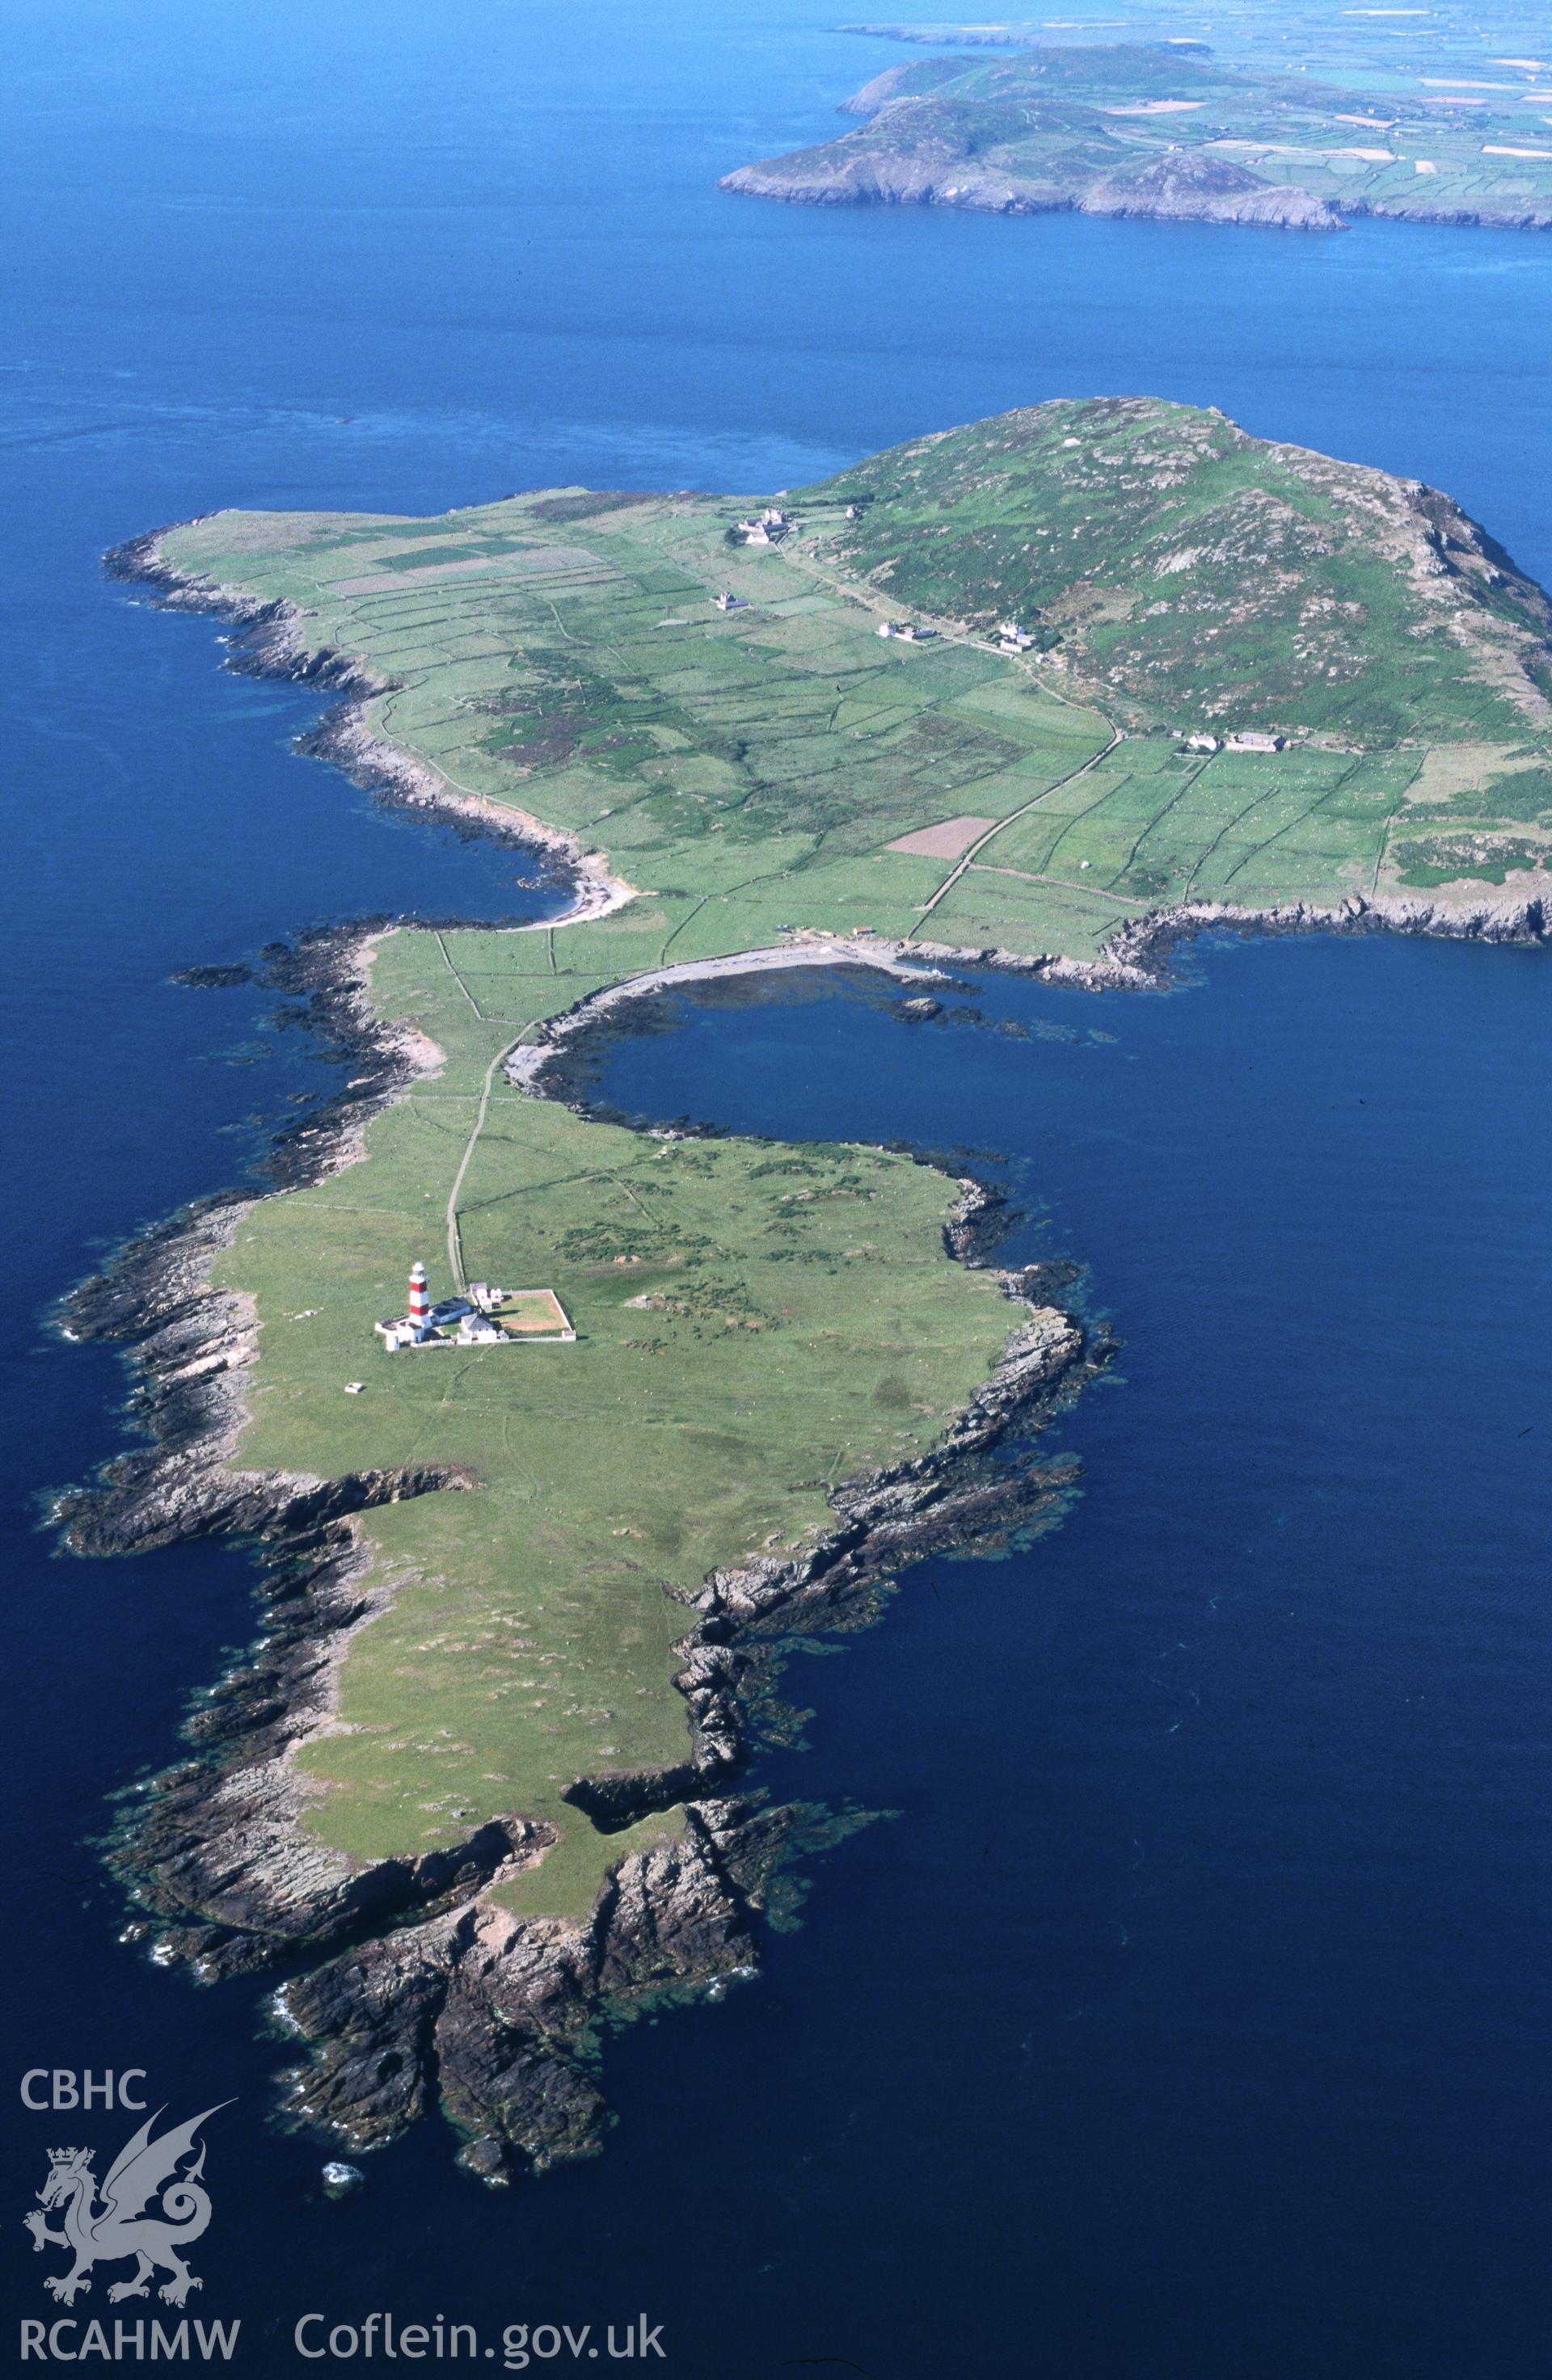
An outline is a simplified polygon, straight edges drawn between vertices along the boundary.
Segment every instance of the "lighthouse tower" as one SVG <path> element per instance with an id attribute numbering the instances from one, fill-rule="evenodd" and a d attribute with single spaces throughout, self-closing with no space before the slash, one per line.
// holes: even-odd
<path id="1" fill-rule="evenodd" d="M 417 1335 L 427 1327 L 429 1311 L 426 1270 L 422 1263 L 418 1262 L 413 1265 L 409 1277 L 409 1296 L 408 1318 L 412 1330 Z"/>

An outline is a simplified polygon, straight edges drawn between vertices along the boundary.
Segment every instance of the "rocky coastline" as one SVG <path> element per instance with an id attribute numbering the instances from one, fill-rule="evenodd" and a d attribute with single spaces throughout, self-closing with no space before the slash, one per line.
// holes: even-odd
<path id="1" fill-rule="evenodd" d="M 930 963 L 959 967 L 980 965 L 1097 991 L 1163 989 L 1173 953 L 1200 938 L 1220 932 L 1264 936 L 1397 933 L 1527 947 L 1543 945 L 1552 935 L 1552 921 L 1544 895 L 1489 894 L 1470 902 L 1439 902 L 1425 895 L 1351 895 L 1337 905 L 1297 902 L 1264 907 L 1209 902 L 1178 904 L 1121 926 L 1098 959 L 1030 955 L 992 946 L 972 949 L 923 940 L 908 946 Z"/>
<path id="2" fill-rule="evenodd" d="M 1068 1315 L 1032 1308 L 996 1373 L 949 1438 L 923 1463 L 834 1490 L 835 1530 L 800 1564 L 763 1559 L 709 1575 L 688 1606 L 677 1683 L 691 1709 L 695 1751 L 684 1769 L 575 1782 L 568 1795 L 607 1834 L 674 1809 L 678 1828 L 623 1855 L 586 1921 L 517 1915 L 483 1888 L 520 1870 L 544 1845 L 544 1832 L 508 1820 L 507 1856 L 486 1870 L 494 1841 L 463 1845 L 455 1884 L 420 1915 L 408 1912 L 278 1988 L 275 2017 L 309 2044 L 310 2056 L 287 2077 L 287 2108 L 360 2149 L 386 2139 L 436 2098 L 464 2138 L 462 2163 L 489 2180 L 596 2149 L 610 2119 L 596 2071 L 599 2033 L 648 2008 L 715 1997 L 759 1967 L 759 1919 L 785 1859 L 801 1845 L 810 1814 L 736 1789 L 751 1744 L 751 1718 L 788 1635 L 861 1622 L 885 1579 L 923 1555 L 1036 1524 L 1069 1486 L 1069 1467 L 1008 1461 L 1008 1442 L 1074 1395 L 1105 1359 Z M 329 1900 L 335 1933 L 309 1947 L 329 1949 L 356 1913 Z M 261 1946 L 247 1935 L 237 1956 L 256 1965 Z M 423 1880 L 428 1896 L 446 1884 L 440 1874 Z M 192 1838 L 202 1840 L 203 1818 L 196 1803 Z"/>
<path id="3" fill-rule="evenodd" d="M 998 1368 L 940 1445 L 919 1462 L 833 1490 L 834 1528 L 800 1564 L 762 1558 L 707 1576 L 689 1605 L 677 1682 L 693 1718 L 692 1760 L 675 1771 L 576 1780 L 568 1796 L 607 1832 L 676 1810 L 678 1834 L 629 1851 L 586 1923 L 515 1915 L 490 1890 L 533 1862 L 551 1838 L 519 1814 L 490 1821 L 445 1852 L 357 1871 L 305 1831 L 290 1749 L 330 1718 L 340 1657 L 394 1590 L 363 1559 L 352 1516 L 376 1503 L 470 1484 L 446 1472 L 374 1473 L 329 1481 L 230 1468 L 255 1330 L 245 1301 L 208 1288 L 208 1269 L 248 1202 L 213 1201 L 144 1241 L 70 1302 L 74 1335 L 133 1340 L 140 1417 L 152 1438 L 60 1508 L 68 1543 L 102 1554 L 222 1533 L 260 1548 L 265 1620 L 254 1650 L 201 1699 L 188 1726 L 188 1755 L 132 1799 L 110 1854 L 135 1903 L 128 1938 L 201 1978 L 274 1973 L 273 2021 L 309 2052 L 284 2078 L 287 2110 L 358 2152 L 380 2143 L 438 2102 L 463 2138 L 462 2162 L 488 2181 L 597 2149 L 611 2119 L 597 2074 L 600 2031 L 664 2002 L 715 1996 L 757 1967 L 760 1912 L 809 1813 L 774 1808 L 737 1785 L 784 1637 L 865 1620 L 884 1582 L 915 1559 L 1033 1527 L 1058 1509 L 1072 1470 L 1030 1460 L 1025 1443 L 1108 1359 L 1059 1302 L 1066 1281 L 1045 1267 L 1001 1278 L 1021 1314 Z M 1425 901 L 1368 905 L 1353 899 L 1340 910 L 1248 911 L 1199 904 L 1139 923 L 1097 966 L 942 948 L 772 953 L 781 964 L 978 959 L 1098 989 L 1158 985 L 1171 949 L 1204 931 L 1414 930 L 1528 942 L 1546 930 L 1537 903 L 1496 900 L 1464 917 Z M 316 936 L 276 974 L 288 991 L 308 990 L 317 1026 L 351 1055 L 354 1082 L 328 1117 L 312 1117 L 274 1160 L 281 1181 L 312 1179 L 351 1161 L 365 1121 L 433 1058 L 375 1018 L 363 991 L 371 929 Z M 670 988 L 654 979 L 581 1002 L 516 1070 L 528 1090 L 590 1030 L 619 1028 L 629 1002 Z M 996 1194 L 966 1180 L 947 1227 L 950 1247 L 965 1262 L 991 1264 L 1003 1220 Z M 738 970 L 731 962 L 669 971 L 675 981 Z"/>
<path id="4" fill-rule="evenodd" d="M 439 1062 L 440 1052 L 411 1029 L 385 1024 L 373 1013 L 366 990 L 370 953 L 389 921 L 374 919 L 312 932 L 265 953 L 264 981 L 287 998 L 324 1050 L 353 1069 L 346 1087 L 272 1139 L 256 1191 L 237 1190 L 202 1199 L 132 1241 L 104 1269 L 72 1291 L 57 1318 L 68 1338 L 131 1343 L 135 1385 L 131 1409 L 147 1442 L 111 1462 L 92 1488 L 63 1496 L 55 1512 L 71 1550 L 91 1555 L 135 1552 L 208 1534 L 251 1534 L 278 1521 L 302 1528 L 388 1498 L 391 1483 L 374 1474 L 348 1492 L 318 1481 L 227 1469 L 243 1420 L 241 1378 L 256 1352 L 256 1320 L 248 1300 L 210 1287 L 210 1269 L 256 1198 L 325 1178 L 358 1158 L 369 1121 L 412 1080 Z"/>
<path id="5" fill-rule="evenodd" d="M 942 205 L 1009 215 L 1073 212 L 1098 216 L 1236 225 L 1312 232 L 1344 230 L 1345 217 L 1320 197 L 1293 185 L 1275 185 L 1226 160 L 1184 151 L 1169 152 L 1141 171 L 1107 176 L 1082 188 L 997 172 L 964 159 L 879 145 L 849 152 L 838 143 L 838 153 L 809 152 L 794 159 L 774 159 L 733 170 L 717 184 L 725 192 L 792 203 L 831 205 Z"/>
<path id="6" fill-rule="evenodd" d="M 305 1829 L 292 1748 L 330 1718 L 345 1646 L 395 1591 L 363 1555 L 353 1516 L 382 1502 L 473 1484 L 446 1469 L 375 1472 L 332 1479 L 236 1468 L 245 1373 L 256 1352 L 256 1319 L 247 1300 L 209 1286 L 210 1266 L 252 1201 L 239 1195 L 206 1202 L 138 1242 L 71 1298 L 63 1320 L 71 1336 L 128 1342 L 136 1380 L 134 1410 L 147 1439 L 57 1506 L 66 1544 L 81 1554 L 115 1554 L 221 1535 L 258 1548 L 263 1620 L 256 1645 L 194 1706 L 184 1757 L 128 1798 L 108 1854 L 133 1903 L 125 1938 L 200 1979 L 273 1973 L 272 2022 L 310 2053 L 283 2078 L 287 2111 L 361 2152 L 439 2103 L 463 2138 L 462 2162 L 488 2181 L 596 2149 L 611 2119 L 597 2077 L 600 2033 L 646 2007 L 719 1994 L 758 1965 L 758 1923 L 785 1862 L 815 1835 L 815 1815 L 737 1788 L 787 1635 L 865 1621 L 886 1578 L 923 1555 L 1032 1527 L 1060 1506 L 1072 1470 L 1011 1451 L 1090 1379 L 1109 1355 L 1069 1313 L 1039 1300 L 1054 1284 L 1043 1273 L 1001 1276 L 1013 1307 L 1003 1361 L 944 1440 L 921 1461 L 833 1490 L 834 1529 L 798 1563 L 762 1559 L 709 1575 L 687 1604 L 677 1680 L 692 1720 L 692 1758 L 672 1771 L 576 1780 L 568 1796 L 607 1834 L 672 1809 L 676 1823 L 623 1857 L 585 1924 L 513 1914 L 490 1892 L 541 1854 L 551 1830 L 517 1814 L 489 1821 L 445 1851 L 357 1869 Z M 308 998 L 313 1024 L 352 1064 L 352 1084 L 328 1111 L 294 1129 L 271 1160 L 276 1188 L 323 1177 L 353 1160 L 369 1117 L 435 1059 L 429 1046 L 380 1022 L 364 993 L 373 927 L 316 935 L 274 961 L 273 980 Z M 995 1196 L 965 1181 L 947 1229 L 953 1254 L 987 1263 L 1001 1222 Z"/>
<path id="7" fill-rule="evenodd" d="M 720 178 L 718 188 L 730 194 L 809 205 L 934 205 L 1016 216 L 1074 212 L 1093 216 L 1228 225 L 1310 232 L 1340 232 L 1360 217 L 1461 228 L 1529 231 L 1552 230 L 1552 209 L 1476 203 L 1345 200 L 1337 205 L 1294 184 L 1274 184 L 1226 161 L 1175 151 L 1140 173 L 1105 176 L 1083 189 L 990 170 L 972 161 L 877 147 L 821 164 L 819 152 L 807 160 L 769 160 L 735 169 Z"/>
<path id="8" fill-rule="evenodd" d="M 1126 158 L 1115 165 L 1057 161 L 1050 174 L 986 165 L 982 153 L 998 136 L 984 140 L 951 114 L 946 123 L 934 112 L 936 100 L 966 71 L 961 60 L 944 57 L 887 67 L 838 103 L 837 111 L 870 130 L 752 163 L 723 176 L 717 187 L 729 193 L 803 204 L 944 205 L 1011 216 L 1071 211 L 1094 215 L 1338 233 L 1361 217 L 1448 226 L 1535 231 L 1552 228 L 1552 208 L 1535 199 L 1503 201 L 1436 197 L 1424 188 L 1404 197 L 1321 196 L 1295 182 L 1277 180 L 1212 148 L 1178 145 Z M 1003 29 L 858 28 L 840 29 L 957 47 L 1039 47 L 1035 38 L 1021 44 Z M 1124 106 L 1093 117 L 1096 129 L 1106 114 L 1126 114 Z"/>

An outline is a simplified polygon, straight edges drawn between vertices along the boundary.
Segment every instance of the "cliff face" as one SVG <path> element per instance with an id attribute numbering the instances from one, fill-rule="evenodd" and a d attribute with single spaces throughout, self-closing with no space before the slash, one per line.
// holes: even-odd
<path id="1" fill-rule="evenodd" d="M 287 2106 L 293 2118 L 325 2126 L 358 2149 L 387 2140 L 436 2101 L 466 2138 L 460 2162 L 486 2180 L 500 2181 L 518 2160 L 537 2168 L 597 2151 L 610 2117 L 596 2079 L 595 2021 L 605 2009 L 617 2019 L 635 2009 L 720 1992 L 755 1967 L 752 1912 L 760 1904 L 774 1819 L 755 1800 L 717 1799 L 687 1808 L 681 1836 L 624 1859 L 585 1925 L 519 1917 L 478 1899 L 364 1944 L 279 1990 L 272 2006 L 280 2023 L 314 2045 L 312 2059 L 287 2076 Z"/>
<path id="2" fill-rule="evenodd" d="M 1451 227 L 1539 231 L 1552 230 L 1552 206 L 1536 204 L 1502 204 L 1487 199 L 1462 204 L 1460 200 L 1394 200 L 1379 198 L 1345 201 L 1345 212 L 1350 216 L 1369 215 L 1377 219 L 1434 225 Z"/>
<path id="3" fill-rule="evenodd" d="M 1031 213 L 1071 209 L 1074 196 L 1056 182 L 1042 183 L 981 169 L 951 157 L 939 158 L 878 146 L 829 160 L 825 152 L 812 152 L 789 160 L 774 160 L 739 169 L 724 177 L 718 187 L 732 193 L 807 204 L 945 204 L 1004 213 Z"/>

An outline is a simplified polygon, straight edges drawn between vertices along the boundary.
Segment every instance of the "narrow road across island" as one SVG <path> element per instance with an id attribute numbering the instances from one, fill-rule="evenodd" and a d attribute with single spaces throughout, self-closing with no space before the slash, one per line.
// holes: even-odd
<path id="1" fill-rule="evenodd" d="M 493 1056 L 485 1072 L 476 1116 L 448 1196 L 446 1212 L 448 1262 L 455 1287 L 461 1295 L 467 1288 L 458 1220 L 458 1197 L 486 1116 L 496 1069 L 518 1045 L 514 1042 L 504 1044 Z"/>

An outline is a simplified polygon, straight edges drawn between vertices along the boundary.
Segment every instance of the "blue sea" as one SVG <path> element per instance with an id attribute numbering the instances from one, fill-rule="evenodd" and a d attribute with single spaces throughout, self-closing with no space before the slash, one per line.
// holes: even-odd
<path id="1" fill-rule="evenodd" d="M 761 1767 L 774 1791 L 890 1812 L 815 1865 L 802 1928 L 770 1939 L 760 1982 L 608 2045 L 617 2128 L 602 2160 L 495 2195 L 457 2174 L 438 2119 L 369 2161 L 360 2193 L 325 2200 L 319 2143 L 276 2131 L 252 1983 L 199 1991 L 139 1961 L 92 1848 L 115 1794 L 172 1753 L 187 1696 L 251 1628 L 246 1559 L 213 1545 L 96 1565 L 55 1556 L 40 1501 L 126 1442 L 122 1367 L 50 1329 L 52 1305 L 124 1234 L 235 1180 L 338 1074 L 260 986 L 189 990 L 175 968 L 247 961 L 299 927 L 365 913 L 534 916 L 556 898 L 519 853 L 397 816 L 290 749 L 318 698 L 226 674 L 211 623 L 157 614 L 99 573 L 106 544 L 219 504 L 430 511 L 538 483 L 776 488 L 924 430 L 1052 395 L 1149 390 L 1448 488 L 1533 572 L 1552 580 L 1552 245 L 1531 237 L 1364 225 L 1327 240 L 1183 226 L 776 209 L 718 196 L 719 172 L 835 129 L 834 102 L 901 53 L 836 30 L 827 0 L 535 0 L 38 4 L 6 12 L 0 623 L 6 793 L 4 1067 L 11 1326 L 0 1354 L 9 1561 L 4 1615 L 8 2045 L 14 2070 L 142 2068 L 173 2117 L 212 2105 L 200 2317 L 242 2321 L 238 2369 L 296 2374 L 298 2317 L 472 2323 L 499 2371 L 507 2326 L 645 2325 L 684 2380 L 1033 2373 L 1070 2380 L 1513 2380 L 1545 2366 L 1548 2321 L 1548 1743 L 1549 990 L 1545 953 L 1388 939 L 1197 945 L 1167 994 L 1098 997 L 974 977 L 935 1026 L 905 1026 L 859 981 L 678 1006 L 671 1030 L 609 1053 L 606 1095 L 631 1112 L 990 1151 L 1022 1214 L 1020 1247 L 1073 1257 L 1121 1355 L 1057 1434 L 1084 1472 L 1061 1528 L 1008 1560 L 937 1561 L 908 1573 L 882 1625 L 788 1673 L 810 1743 Z M 12 2096 L 0 2277 L 11 2320 L 55 2315 L 20 2221 L 62 2140 L 115 2151 L 130 2118 L 27 2112 Z M 519 2369 L 572 2365 L 569 2346 L 542 2327 Z"/>

